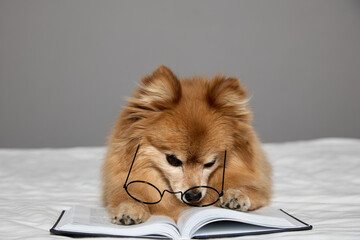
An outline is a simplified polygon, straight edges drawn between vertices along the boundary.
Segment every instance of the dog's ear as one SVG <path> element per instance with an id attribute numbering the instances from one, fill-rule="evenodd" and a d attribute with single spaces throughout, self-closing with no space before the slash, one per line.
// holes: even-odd
<path id="1" fill-rule="evenodd" d="M 247 92 L 240 84 L 239 80 L 235 78 L 227 78 L 219 74 L 210 81 L 207 93 L 207 99 L 210 106 L 215 109 L 222 112 L 228 116 L 237 118 L 244 121 L 251 121 L 251 112 L 249 111 L 248 104 Z"/>
<path id="2" fill-rule="evenodd" d="M 171 106 L 169 105 L 176 104 L 180 100 L 181 96 L 181 86 L 179 81 L 169 68 L 164 66 L 160 66 L 150 75 L 144 77 L 141 82 L 139 88 L 135 94 L 135 98 L 145 107 L 156 111 L 160 111 Z"/>
<path id="3" fill-rule="evenodd" d="M 153 112 L 159 112 L 169 108 L 173 106 L 178 103 L 180 99 L 182 94 L 180 81 L 178 79 L 172 72 L 170 69 L 164 66 L 160 66 L 150 75 L 144 77 L 141 82 L 138 89 L 135 92 L 133 97 L 127 99 L 129 104 L 126 108 L 129 113 L 129 117 L 141 118 L 146 117 L 147 114 Z"/>

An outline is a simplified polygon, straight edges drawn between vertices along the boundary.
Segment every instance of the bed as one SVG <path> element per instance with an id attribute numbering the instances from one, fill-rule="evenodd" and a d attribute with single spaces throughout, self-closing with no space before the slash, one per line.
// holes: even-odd
<path id="1" fill-rule="evenodd" d="M 271 206 L 282 208 L 313 226 L 313 230 L 297 232 L 280 233 L 238 238 L 245 239 L 360 239 L 360 139 L 348 139 L 329 138 L 309 141 L 291 142 L 263 145 L 274 168 L 274 196 Z M 105 151 L 105 147 L 89 147 L 87 148 L 48 149 L 0 149 L 0 239 L 69 239 L 66 237 L 50 235 L 49 230 L 57 220 L 61 211 L 75 205 L 101 206 L 101 193 L 100 170 Z"/>

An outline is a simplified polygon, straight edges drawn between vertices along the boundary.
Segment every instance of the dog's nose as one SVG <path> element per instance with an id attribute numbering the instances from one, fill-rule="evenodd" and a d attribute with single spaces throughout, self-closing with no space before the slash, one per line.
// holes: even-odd
<path id="1" fill-rule="evenodd" d="M 195 202 L 200 200 L 202 196 L 202 193 L 200 191 L 194 190 L 196 191 L 190 190 L 192 191 L 189 191 L 185 193 L 185 197 L 186 201 L 191 202 Z"/>

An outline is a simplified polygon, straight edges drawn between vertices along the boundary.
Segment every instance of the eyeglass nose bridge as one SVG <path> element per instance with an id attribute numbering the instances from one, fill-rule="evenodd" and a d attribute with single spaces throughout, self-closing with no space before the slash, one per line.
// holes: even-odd
<path id="1" fill-rule="evenodd" d="M 164 190 L 162 195 L 164 195 L 165 192 L 167 192 L 171 194 L 179 194 L 179 192 L 182 196 L 183 194 L 183 192 L 181 191 L 177 191 L 175 192 L 167 190 Z"/>

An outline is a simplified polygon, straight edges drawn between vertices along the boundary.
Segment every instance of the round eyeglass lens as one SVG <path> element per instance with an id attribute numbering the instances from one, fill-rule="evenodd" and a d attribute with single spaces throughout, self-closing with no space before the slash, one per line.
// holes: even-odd
<path id="1" fill-rule="evenodd" d="M 127 193 L 133 198 L 138 201 L 143 203 L 150 204 L 154 204 L 160 202 L 161 198 L 162 198 L 161 193 L 155 186 L 150 183 L 142 181 L 133 181 L 128 184 L 126 188 Z"/>
<path id="2" fill-rule="evenodd" d="M 187 190 L 183 193 L 182 197 L 182 201 L 186 203 L 187 205 L 200 207 L 209 206 L 215 203 L 219 200 L 219 192 L 215 189 L 211 187 L 207 186 L 197 186 L 199 187 L 194 187 Z"/>

